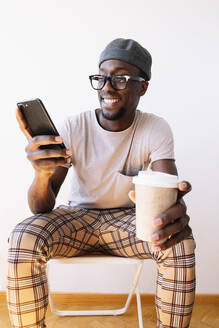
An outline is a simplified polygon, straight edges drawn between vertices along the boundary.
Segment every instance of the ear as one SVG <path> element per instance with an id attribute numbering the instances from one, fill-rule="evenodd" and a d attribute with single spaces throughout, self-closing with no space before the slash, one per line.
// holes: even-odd
<path id="1" fill-rule="evenodd" d="M 147 90 L 149 83 L 148 81 L 144 81 L 146 82 L 141 82 L 140 90 L 139 95 L 139 96 L 143 96 Z"/>

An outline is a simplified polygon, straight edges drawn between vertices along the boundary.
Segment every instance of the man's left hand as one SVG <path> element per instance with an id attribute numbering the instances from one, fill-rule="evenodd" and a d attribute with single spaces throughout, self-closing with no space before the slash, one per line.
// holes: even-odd
<path id="1" fill-rule="evenodd" d="M 190 218 L 186 213 L 187 208 L 182 198 L 185 194 L 191 191 L 191 185 L 188 181 L 183 181 L 178 184 L 179 193 L 178 191 L 178 199 L 175 205 L 174 205 L 164 212 L 159 215 L 158 217 L 153 220 L 153 226 L 157 229 L 151 236 L 151 240 L 154 251 L 158 251 L 169 248 L 174 245 L 183 240 L 191 234 L 191 229 L 188 225 Z M 129 194 L 130 199 L 135 203 L 135 192 L 131 191 Z M 159 241 L 163 239 L 167 239 L 164 242 L 158 245 Z"/>

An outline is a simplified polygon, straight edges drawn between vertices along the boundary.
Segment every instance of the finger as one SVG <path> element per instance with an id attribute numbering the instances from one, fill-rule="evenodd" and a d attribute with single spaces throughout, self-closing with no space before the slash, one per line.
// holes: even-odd
<path id="1" fill-rule="evenodd" d="M 192 188 L 191 184 L 187 181 L 180 181 L 178 184 L 178 190 L 179 188 L 178 195 L 178 199 L 182 198 L 183 196 L 192 190 Z"/>
<path id="2" fill-rule="evenodd" d="M 70 164 L 71 160 L 70 158 L 64 158 L 58 157 L 60 158 L 54 158 L 47 160 L 49 159 L 42 159 L 34 161 L 32 161 L 33 166 L 37 169 L 37 168 L 44 169 L 54 169 L 54 167 L 59 166 L 65 165 L 66 164 Z"/>
<path id="3" fill-rule="evenodd" d="M 192 229 L 187 225 L 184 230 L 174 235 L 163 243 L 159 245 L 152 245 L 153 250 L 156 251 L 164 250 L 173 246 L 182 241 L 191 235 Z"/>
<path id="4" fill-rule="evenodd" d="M 38 149 L 41 145 L 58 144 L 61 144 L 63 141 L 63 139 L 59 136 L 43 135 L 39 135 L 41 136 L 36 136 L 32 138 L 29 142 L 29 143 L 26 148 L 26 152 L 31 151 Z"/>
<path id="5" fill-rule="evenodd" d="M 184 215 L 184 216 L 175 221 L 173 224 L 169 224 L 169 225 L 161 229 L 154 232 L 151 236 L 151 241 L 155 243 L 157 243 L 162 240 L 168 239 L 170 235 L 171 237 L 180 232 L 184 230 L 187 225 L 188 225 L 190 218 L 188 215 Z"/>
<path id="6" fill-rule="evenodd" d="M 132 202 L 136 203 L 136 198 L 135 191 L 133 190 L 129 192 L 128 195 Z"/>
<path id="7" fill-rule="evenodd" d="M 71 151 L 67 149 L 68 150 L 57 150 L 49 149 L 45 149 L 43 150 L 38 150 L 30 152 L 27 152 L 27 157 L 30 161 L 34 161 L 42 159 L 60 158 L 61 157 L 67 158 L 71 155 Z"/>
<path id="8" fill-rule="evenodd" d="M 27 138 L 28 139 L 32 138 L 31 132 L 29 128 L 28 128 L 25 120 L 19 108 L 17 108 L 16 111 L 16 118 L 18 122 L 20 128 Z"/>
<path id="9" fill-rule="evenodd" d="M 153 219 L 153 221 L 152 223 L 154 227 L 159 228 L 165 227 L 167 225 L 173 222 L 186 214 L 186 207 L 185 203 L 179 200 L 177 203 L 168 209 L 163 213 L 160 214 L 157 218 Z"/>

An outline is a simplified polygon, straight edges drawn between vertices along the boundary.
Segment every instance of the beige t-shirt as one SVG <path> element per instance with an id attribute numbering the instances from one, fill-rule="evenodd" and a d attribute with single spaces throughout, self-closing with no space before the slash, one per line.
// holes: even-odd
<path id="1" fill-rule="evenodd" d="M 154 161 L 162 159 L 174 159 L 174 149 L 172 132 L 168 124 L 164 119 L 153 114 L 141 112 L 137 109 L 134 121 L 128 129 L 120 132 L 111 132 L 103 129 L 99 124 L 96 117 L 95 111 L 89 111 L 67 118 L 59 131 L 64 140 L 65 145 L 72 150 L 72 160 L 73 166 L 69 169 L 72 171 L 69 198 L 69 205 L 82 208 L 106 208 L 133 207 L 134 205 L 128 197 L 128 192 L 134 188 L 132 181 L 132 177 L 137 174 L 139 170 L 145 170 Z"/>

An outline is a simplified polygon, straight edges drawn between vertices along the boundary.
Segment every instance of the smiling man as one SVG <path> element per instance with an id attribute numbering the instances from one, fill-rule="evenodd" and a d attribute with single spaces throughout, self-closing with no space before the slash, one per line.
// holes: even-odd
<path id="1" fill-rule="evenodd" d="M 135 232 L 135 195 L 133 191 L 132 177 L 148 167 L 155 171 L 177 174 L 174 157 L 173 140 L 171 129 L 165 120 L 155 115 L 140 111 L 137 107 L 140 99 L 147 90 L 151 76 L 151 54 L 134 40 L 116 39 L 109 43 L 100 56 L 99 74 L 89 76 L 92 87 L 98 92 L 100 108 L 67 118 L 60 130 L 61 137 L 47 136 L 32 137 L 20 112 L 17 109 L 17 118 L 23 132 L 28 139 L 27 156 L 34 168 L 35 178 L 28 192 L 29 206 L 35 215 L 23 221 L 16 226 L 10 237 L 8 283 L 8 303 L 12 326 L 25 328 L 46 327 L 45 316 L 48 301 L 47 282 L 45 264 L 49 259 L 62 256 L 67 257 L 78 256 L 95 251 L 117 256 L 132 257 L 155 260 L 158 267 L 156 295 L 157 327 L 164 328 L 176 328 L 189 327 L 195 294 L 195 259 L 194 252 L 195 244 L 188 223 L 189 219 L 182 196 L 191 189 L 188 182 L 180 182 L 177 203 L 153 221 L 158 230 L 151 237 L 150 243 L 137 239 Z M 68 204 L 54 209 L 56 197 L 69 169 L 72 170 L 71 187 Z M 41 145 L 61 143 L 64 140 L 67 150 L 49 150 L 40 148 Z M 159 240 L 167 240 L 158 245 Z M 68 163 L 71 156 L 72 166 Z"/>

